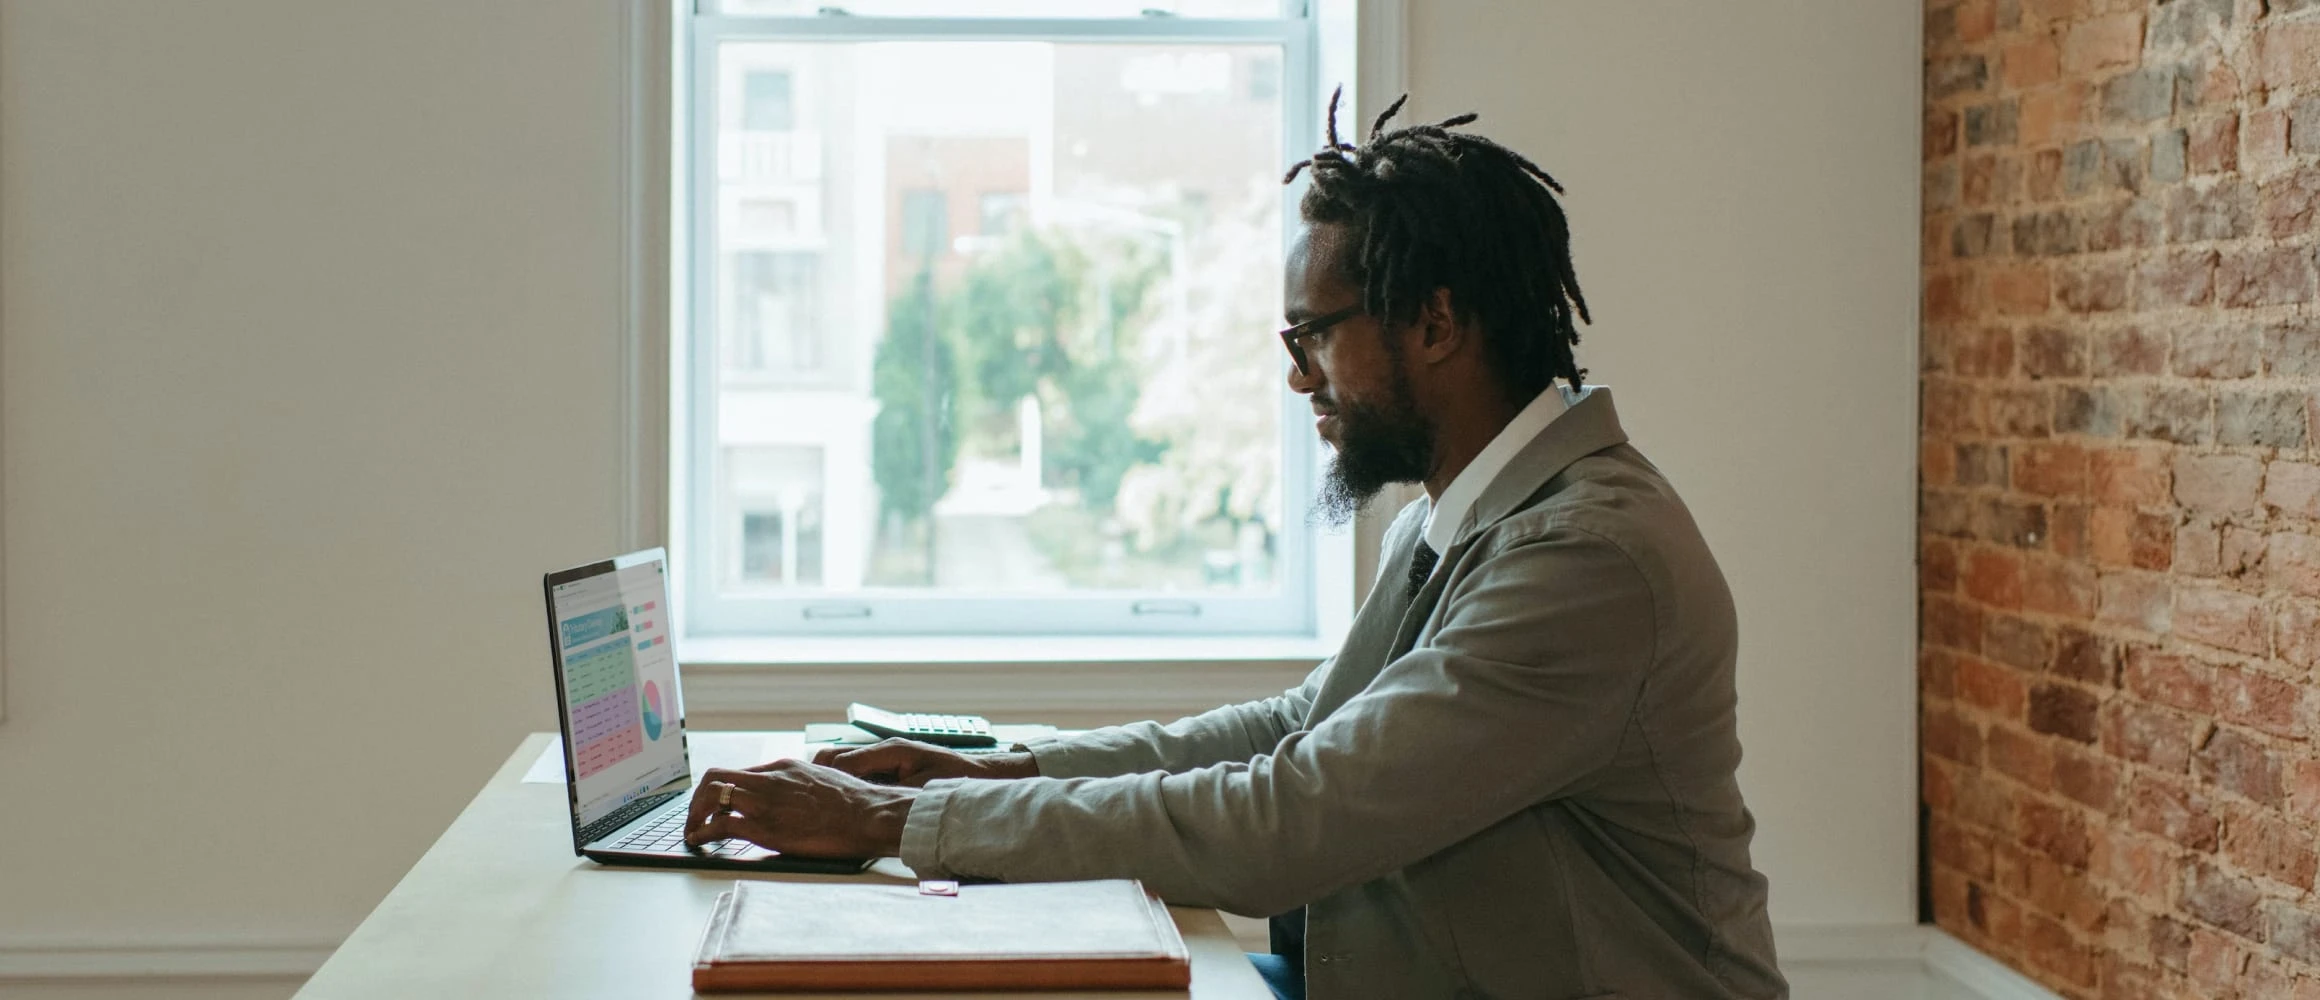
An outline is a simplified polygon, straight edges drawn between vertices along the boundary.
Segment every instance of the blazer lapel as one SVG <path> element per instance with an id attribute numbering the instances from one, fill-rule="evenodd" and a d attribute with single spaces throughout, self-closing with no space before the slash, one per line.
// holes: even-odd
<path id="1" fill-rule="evenodd" d="M 1628 442 L 1618 419 L 1608 388 L 1595 386 L 1520 451 L 1515 458 L 1483 492 L 1454 533 L 1451 551 L 1461 554 L 1473 535 L 1526 506 L 1541 488 L 1579 459 Z M 1442 566 L 1453 563 L 1450 551 L 1443 555 Z"/>

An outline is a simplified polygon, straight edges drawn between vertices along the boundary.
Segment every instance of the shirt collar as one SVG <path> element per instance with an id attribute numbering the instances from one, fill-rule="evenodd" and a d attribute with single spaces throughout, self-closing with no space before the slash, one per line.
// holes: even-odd
<path id="1" fill-rule="evenodd" d="M 1567 386 L 1557 385 L 1539 393 L 1458 474 L 1429 509 L 1423 532 L 1424 542 L 1437 553 L 1447 552 L 1474 504 L 1522 450 L 1564 412 L 1599 387 L 1591 385 L 1575 393 Z"/>

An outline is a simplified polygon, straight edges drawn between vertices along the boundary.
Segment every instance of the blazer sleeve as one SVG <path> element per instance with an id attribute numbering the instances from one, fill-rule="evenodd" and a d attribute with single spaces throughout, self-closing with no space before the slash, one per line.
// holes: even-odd
<path id="1" fill-rule="evenodd" d="M 1658 614 L 1647 579 L 1621 549 L 1601 536 L 1553 524 L 1537 536 L 1499 551 L 1454 582 L 1435 641 L 1390 663 L 1366 689 L 1309 731 L 1293 734 L 1269 755 L 1182 772 L 1004 782 L 930 782 L 908 816 L 901 858 L 924 877 L 970 876 L 1022 881 L 1133 877 L 1171 901 L 1255 915 L 1276 913 L 1407 866 L 1534 804 L 1572 794 L 1614 759 L 1655 653 Z"/>
<path id="2" fill-rule="evenodd" d="M 1290 733 L 1302 728 L 1322 678 L 1326 676 L 1331 661 L 1324 661 L 1298 687 L 1276 696 L 1223 707 L 1163 725 L 1147 721 L 1096 730 L 1077 736 L 1029 745 L 1042 776 L 1058 778 L 1115 776 L 1147 772 L 1183 772 L 1229 761 L 1243 762 L 1272 752 Z"/>

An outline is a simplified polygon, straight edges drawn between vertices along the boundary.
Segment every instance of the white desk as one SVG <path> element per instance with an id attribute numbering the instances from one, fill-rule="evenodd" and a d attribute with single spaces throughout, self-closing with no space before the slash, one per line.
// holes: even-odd
<path id="1" fill-rule="evenodd" d="M 551 742 L 548 733 L 528 737 L 434 845 L 298 993 L 300 1000 L 502 997 L 615 998 L 622 1000 L 691 997 L 690 964 L 712 901 L 735 878 L 820 880 L 837 877 L 606 868 L 572 854 L 566 789 L 562 783 L 524 783 L 520 778 Z M 1177 907 L 1171 910 L 1192 954 L 1194 1000 L 1272 1000 L 1239 946 L 1214 910 Z M 710 766 L 735 767 L 762 761 L 768 753 L 804 756 L 797 734 L 701 733 L 689 737 L 696 776 Z M 849 878 L 915 881 L 896 859 L 883 859 L 869 873 Z M 1184 995 L 1107 992 L 1088 996 L 1115 998 Z M 1013 994 L 1052 1000 L 1071 993 Z"/>

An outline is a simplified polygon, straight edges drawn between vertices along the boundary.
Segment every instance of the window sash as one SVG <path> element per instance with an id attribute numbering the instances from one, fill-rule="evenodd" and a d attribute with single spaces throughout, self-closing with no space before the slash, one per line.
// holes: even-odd
<path id="1" fill-rule="evenodd" d="M 681 507 L 685 628 L 692 635 L 851 636 L 874 635 L 1316 635 L 1337 615 L 1320 608 L 1321 579 L 1349 578 L 1353 568 L 1351 534 L 1327 535 L 1308 526 L 1282 532 L 1275 593 L 1267 596 L 1123 590 L 971 596 L 886 587 L 809 596 L 722 594 L 712 548 L 725 528 L 716 521 L 714 478 L 719 457 L 718 287 L 717 60 L 719 46 L 731 42 L 1034 41 L 1127 44 L 1197 43 L 1278 45 L 1282 51 L 1283 163 L 1305 154 L 1320 131 L 1321 98 L 1316 79 L 1317 22 L 1301 14 L 1279 19 L 1196 19 L 1169 17 L 1078 19 L 695 15 L 691 20 L 686 57 L 688 102 L 678 119 L 684 126 L 687 297 L 679 394 L 683 480 L 673 490 Z M 1282 508 L 1286 519 L 1302 519 L 1319 485 L 1326 456 L 1311 433 L 1298 433 L 1311 417 L 1305 402 L 1284 389 L 1279 394 L 1282 459 Z M 1284 256 L 1297 221 L 1285 187 L 1282 242 Z"/>

